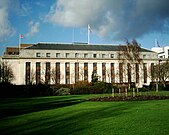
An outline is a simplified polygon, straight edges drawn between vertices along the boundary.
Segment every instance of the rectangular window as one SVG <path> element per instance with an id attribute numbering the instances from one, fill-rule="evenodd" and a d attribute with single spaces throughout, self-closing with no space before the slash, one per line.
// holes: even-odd
<path id="1" fill-rule="evenodd" d="M 155 77 L 154 73 L 155 71 L 154 67 L 154 63 L 151 63 L 151 81 L 154 82 L 155 81 Z"/>
<path id="2" fill-rule="evenodd" d="M 96 74 L 97 74 L 97 63 L 93 63 L 93 73 Z"/>
<path id="3" fill-rule="evenodd" d="M 66 84 L 70 84 L 70 63 L 68 62 L 66 63 L 65 64 L 65 73 L 66 79 L 65 77 L 66 81 L 65 79 Z"/>
<path id="4" fill-rule="evenodd" d="M 144 75 L 144 83 L 147 83 L 147 63 L 143 63 L 143 67 Z"/>
<path id="5" fill-rule="evenodd" d="M 79 58 L 79 53 L 75 53 L 75 58 Z"/>
<path id="6" fill-rule="evenodd" d="M 105 82 L 106 82 L 106 63 L 102 63 L 102 81 Z"/>
<path id="7" fill-rule="evenodd" d="M 41 69 L 40 62 L 36 62 L 36 84 L 42 83 L 41 82 Z"/>
<path id="8" fill-rule="evenodd" d="M 135 66 L 136 72 L 136 77 L 135 75 L 136 79 L 136 83 L 139 83 L 139 64 L 137 63 L 135 64 L 136 68 Z"/>
<path id="9" fill-rule="evenodd" d="M 55 83 L 60 84 L 60 63 L 58 61 L 56 64 L 56 76 Z"/>
<path id="10" fill-rule="evenodd" d="M 144 53 L 143 58 L 143 59 L 147 59 L 145 58 L 147 57 Z"/>
<path id="11" fill-rule="evenodd" d="M 119 63 L 119 82 L 122 83 L 123 83 L 123 63 Z"/>
<path id="12" fill-rule="evenodd" d="M 88 63 L 84 63 L 84 80 L 87 81 L 88 81 Z"/>
<path id="13" fill-rule="evenodd" d="M 69 58 L 70 56 L 70 54 L 68 53 L 66 53 L 66 58 Z"/>
<path id="14" fill-rule="evenodd" d="M 46 62 L 46 69 L 45 78 L 45 82 L 46 84 L 50 84 L 50 73 L 51 75 L 50 70 L 50 62 Z"/>
<path id="15" fill-rule="evenodd" d="M 26 62 L 26 78 L 25 76 L 26 81 L 26 85 L 30 84 L 30 79 L 32 78 L 30 78 L 31 64 L 30 62 Z"/>
<path id="16" fill-rule="evenodd" d="M 88 58 L 88 54 L 86 52 L 84 55 L 84 58 Z"/>
<path id="17" fill-rule="evenodd" d="M 93 54 L 93 58 L 97 58 L 97 54 Z"/>
<path id="18" fill-rule="evenodd" d="M 46 57 L 50 57 L 50 53 L 46 53 Z"/>
<path id="19" fill-rule="evenodd" d="M 114 54 L 111 54 L 111 58 L 114 58 Z"/>
<path id="20" fill-rule="evenodd" d="M 40 53 L 36 53 L 36 57 L 40 57 Z"/>
<path id="21" fill-rule="evenodd" d="M 79 82 L 79 63 L 75 63 L 75 83 Z"/>
<path id="22" fill-rule="evenodd" d="M 56 53 L 56 58 L 60 58 L 60 53 Z"/>
<path id="23" fill-rule="evenodd" d="M 127 71 L 128 79 L 128 83 L 131 84 L 131 64 L 129 63 L 127 63 Z"/>
<path id="24" fill-rule="evenodd" d="M 102 54 L 102 58 L 105 58 L 106 55 L 104 54 Z"/>
<path id="25" fill-rule="evenodd" d="M 115 76 L 114 63 L 111 63 L 111 82 L 115 82 Z"/>

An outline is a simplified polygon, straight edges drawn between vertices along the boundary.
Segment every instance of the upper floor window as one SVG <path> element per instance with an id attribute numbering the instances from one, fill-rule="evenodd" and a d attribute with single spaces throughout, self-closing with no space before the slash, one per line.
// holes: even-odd
<path id="1" fill-rule="evenodd" d="M 146 57 L 145 53 L 143 56 L 143 59 L 147 58 Z"/>
<path id="2" fill-rule="evenodd" d="M 93 58 L 97 58 L 97 54 L 93 54 Z"/>
<path id="3" fill-rule="evenodd" d="M 104 54 L 102 54 L 102 58 L 105 58 L 106 55 Z"/>
<path id="4" fill-rule="evenodd" d="M 114 58 L 114 54 L 109 55 L 112 57 L 110 58 Z"/>
<path id="5" fill-rule="evenodd" d="M 70 54 L 68 53 L 66 53 L 66 58 L 69 58 Z"/>
<path id="6" fill-rule="evenodd" d="M 60 57 L 60 53 L 56 53 L 56 57 L 59 58 Z"/>
<path id="7" fill-rule="evenodd" d="M 79 57 L 79 53 L 75 53 L 75 58 L 78 58 Z"/>
<path id="8" fill-rule="evenodd" d="M 84 58 L 88 58 L 88 54 L 86 52 L 84 55 Z"/>
<path id="9" fill-rule="evenodd" d="M 46 53 L 46 57 L 50 57 L 50 53 Z"/>
<path id="10" fill-rule="evenodd" d="M 36 57 L 40 57 L 40 53 L 36 53 Z"/>

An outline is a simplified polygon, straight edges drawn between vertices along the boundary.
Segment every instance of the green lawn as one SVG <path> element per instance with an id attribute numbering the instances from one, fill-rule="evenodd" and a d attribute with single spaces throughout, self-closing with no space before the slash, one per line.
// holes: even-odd
<path id="1" fill-rule="evenodd" d="M 121 102 L 91 102 L 84 100 L 90 97 L 97 96 L 99 95 L 83 95 L 79 96 L 70 96 L 48 97 L 29 98 L 7 99 L 0 99 L 0 135 L 9 134 L 13 135 L 18 134 L 35 134 L 46 135 L 50 134 L 65 135 L 112 135 L 118 134 L 125 135 L 164 135 L 169 134 L 169 100 L 161 100 L 143 101 Z"/>

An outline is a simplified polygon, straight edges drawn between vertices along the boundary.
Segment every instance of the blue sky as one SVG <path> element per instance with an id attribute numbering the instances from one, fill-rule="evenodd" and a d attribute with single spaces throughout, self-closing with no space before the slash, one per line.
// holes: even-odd
<path id="1" fill-rule="evenodd" d="M 77 42 L 87 42 L 87 25 L 90 24 L 92 30 L 90 42 L 94 44 L 118 44 L 125 43 L 125 39 L 136 39 L 140 43 L 142 47 L 146 48 L 150 48 L 154 46 L 155 39 L 157 39 L 161 46 L 169 45 L 169 0 L 110 0 L 0 0 L 0 45 L 0 57 L 4 51 L 7 46 L 17 46 L 19 41 L 19 34 L 23 35 L 22 43 L 54 42 L 62 42 L 66 43 Z"/>

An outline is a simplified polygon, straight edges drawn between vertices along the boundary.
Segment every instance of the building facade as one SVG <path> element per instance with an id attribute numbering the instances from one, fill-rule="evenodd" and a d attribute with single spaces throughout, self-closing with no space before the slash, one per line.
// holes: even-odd
<path id="1" fill-rule="evenodd" d="M 165 46 L 163 47 L 153 47 L 151 50 L 158 53 L 158 58 L 163 59 L 168 59 L 169 57 L 169 46 Z"/>
<path id="2" fill-rule="evenodd" d="M 131 82 L 136 82 L 137 87 L 141 87 L 143 85 L 148 85 L 151 81 L 151 67 L 158 62 L 157 53 L 146 49 L 141 48 L 140 56 L 143 60 L 143 64 L 134 63 L 134 67 L 131 69 L 128 68 L 129 64 L 120 62 L 118 57 L 119 51 L 119 45 L 92 45 L 76 43 L 71 44 L 57 43 L 40 43 L 36 44 L 28 45 L 22 48 L 17 52 L 15 47 L 15 52 L 9 52 L 13 50 L 11 49 L 6 50 L 4 54 L 1 59 L 9 63 L 13 70 L 15 77 L 13 83 L 18 85 L 25 84 L 36 83 L 34 84 L 42 83 L 53 84 L 57 83 L 62 84 L 72 84 L 76 83 L 80 81 L 84 81 L 91 82 L 91 78 L 92 74 L 96 74 L 100 81 L 111 83 L 121 83 L 130 81 Z"/>

